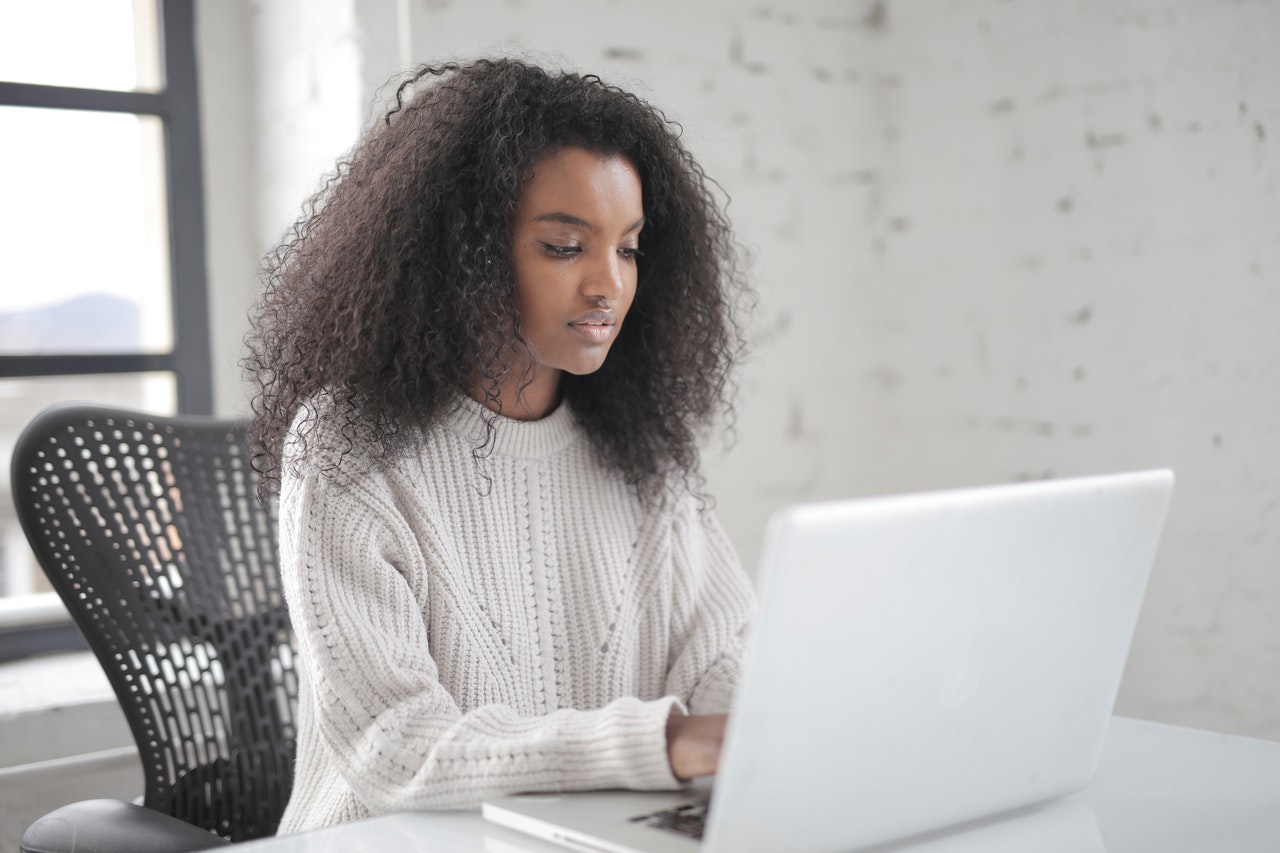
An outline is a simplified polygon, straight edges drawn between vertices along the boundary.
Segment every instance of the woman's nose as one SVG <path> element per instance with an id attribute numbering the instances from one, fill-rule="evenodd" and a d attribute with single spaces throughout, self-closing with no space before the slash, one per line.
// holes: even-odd
<path id="1" fill-rule="evenodd" d="M 609 251 L 604 253 L 587 269 L 582 285 L 583 292 L 587 296 L 611 300 L 616 299 L 622 294 L 625 286 L 621 261 L 616 252 Z"/>

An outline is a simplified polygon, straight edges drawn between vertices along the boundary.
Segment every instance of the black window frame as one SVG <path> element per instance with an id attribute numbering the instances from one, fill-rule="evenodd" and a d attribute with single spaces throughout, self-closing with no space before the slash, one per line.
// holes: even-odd
<path id="1" fill-rule="evenodd" d="M 173 343 L 168 353 L 100 353 L 0 355 L 0 379 L 164 372 L 175 376 L 177 412 L 185 414 L 211 414 L 213 410 L 212 364 L 207 284 L 202 159 L 195 35 L 194 0 L 156 0 L 161 82 L 157 92 L 118 91 L 0 81 L 0 105 L 157 116 L 162 124 Z M 0 628 L 0 662 L 45 652 L 87 647 L 68 615 L 65 620 Z"/>

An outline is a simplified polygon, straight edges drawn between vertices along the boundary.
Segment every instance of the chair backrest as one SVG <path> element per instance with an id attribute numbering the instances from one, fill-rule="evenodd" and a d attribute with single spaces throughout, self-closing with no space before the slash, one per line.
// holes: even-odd
<path id="1" fill-rule="evenodd" d="M 235 841 L 274 834 L 292 788 L 297 691 L 293 639 L 279 582 L 275 506 L 257 501 L 241 424 L 202 417 L 161 417 L 98 406 L 62 403 L 38 414 L 19 437 L 12 460 L 12 490 L 19 519 L 38 560 L 106 671 L 137 742 L 145 778 L 144 804 Z"/>

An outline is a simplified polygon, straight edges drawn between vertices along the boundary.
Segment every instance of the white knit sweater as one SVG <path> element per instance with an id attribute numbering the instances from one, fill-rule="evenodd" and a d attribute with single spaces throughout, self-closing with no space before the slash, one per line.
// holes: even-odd
<path id="1" fill-rule="evenodd" d="M 384 465 L 322 429 L 311 439 L 350 449 L 335 472 L 314 461 L 285 474 L 280 505 L 282 572 L 299 651 L 298 755 L 293 793 L 280 830 L 282 834 L 397 810 L 475 807 L 485 795 L 508 792 L 614 788 L 659 789 L 677 787 L 666 754 L 665 723 L 673 707 L 699 714 L 726 710 L 738 678 L 743 639 L 753 605 L 750 585 L 718 523 L 689 496 L 644 506 L 613 471 L 601 466 L 567 405 L 535 423 L 499 419 L 493 451 L 477 465 L 473 450 L 483 441 L 483 408 L 461 396 L 452 410 L 421 442 L 420 451 Z"/>

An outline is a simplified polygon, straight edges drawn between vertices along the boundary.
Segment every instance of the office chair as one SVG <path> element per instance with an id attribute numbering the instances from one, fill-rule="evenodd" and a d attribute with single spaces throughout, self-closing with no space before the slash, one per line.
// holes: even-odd
<path id="1" fill-rule="evenodd" d="M 279 581 L 274 504 L 262 505 L 255 498 L 242 424 L 205 417 L 161 417 L 99 406 L 61 403 L 39 413 L 20 435 L 11 461 L 14 505 L 32 550 L 107 674 L 136 740 L 145 779 L 143 805 L 96 799 L 61 807 L 30 826 L 21 841 L 24 853 L 88 850 L 136 853 L 195 850 L 274 834 L 292 787 L 297 691 L 293 640 Z"/>

